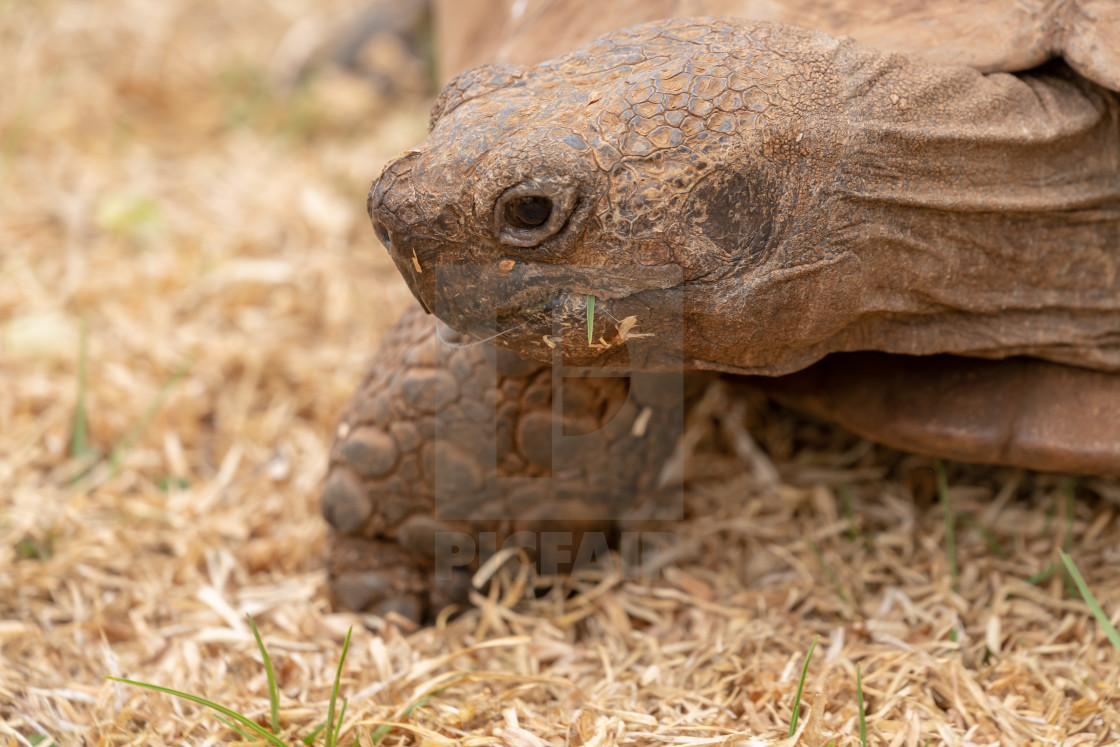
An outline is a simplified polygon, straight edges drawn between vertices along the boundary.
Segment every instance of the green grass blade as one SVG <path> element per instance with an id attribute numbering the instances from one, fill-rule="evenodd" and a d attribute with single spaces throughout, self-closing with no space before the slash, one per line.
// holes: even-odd
<path id="1" fill-rule="evenodd" d="M 1120 634 L 1114 626 L 1095 598 L 1070 556 L 1065 551 L 1059 551 L 1060 558 L 1066 569 L 1087 605 L 1110 641 L 1117 651 L 1120 651 Z"/>
<path id="2" fill-rule="evenodd" d="M 112 474 L 116 474 L 119 470 L 121 462 L 126 455 L 150 424 L 166 401 L 175 385 L 185 376 L 190 367 L 190 363 L 184 363 L 170 375 L 140 417 L 112 449 L 109 460 Z"/>
<path id="3" fill-rule="evenodd" d="M 844 590 L 838 575 L 825 558 L 819 547 L 815 542 L 809 541 L 809 546 L 816 558 L 820 566 L 829 578 L 834 590 L 840 599 L 846 604 L 850 606 L 852 605 Z"/>
<path id="4" fill-rule="evenodd" d="M 792 711 L 789 732 L 789 736 L 792 737 L 796 730 L 800 712 L 801 701 L 806 677 L 812 655 L 819 639 L 819 635 L 814 637 L 806 655 L 801 672 L 797 691 Z"/>
<path id="5" fill-rule="evenodd" d="M 427 704 L 433 695 L 425 695 L 393 716 L 392 721 L 398 721 L 401 719 L 410 717 L 415 710 Z M 392 726 L 383 724 L 372 732 L 371 737 L 371 744 L 376 745 L 392 730 Z"/>
<path id="6" fill-rule="evenodd" d="M 89 453 L 88 434 L 88 423 L 86 405 L 86 397 L 88 382 L 88 347 L 89 329 L 88 318 L 83 316 L 80 328 L 79 349 L 77 368 L 77 396 L 73 418 L 70 451 L 72 457 L 77 458 L 84 456 Z"/>
<path id="7" fill-rule="evenodd" d="M 842 511 L 848 522 L 848 533 L 849 537 L 852 542 L 857 542 L 860 535 L 852 502 L 851 490 L 847 483 L 841 482 L 838 487 L 838 491 L 840 496 Z"/>
<path id="8" fill-rule="evenodd" d="M 329 705 L 326 729 L 326 743 L 327 747 L 335 747 L 337 735 L 335 728 L 335 715 L 337 698 L 340 686 L 343 667 L 350 643 L 352 631 L 352 625 L 347 634 L 341 654 L 332 691 Z M 339 728 L 341 728 L 341 719 L 339 719 Z"/>
<path id="9" fill-rule="evenodd" d="M 867 734 L 863 693 L 862 688 L 862 682 L 860 665 L 857 661 L 857 702 L 859 717 L 859 726 L 861 746 L 866 747 L 867 743 Z"/>
<path id="10" fill-rule="evenodd" d="M 966 525 L 980 533 L 981 536 L 990 553 L 1000 558 L 1007 558 L 1011 556 L 992 532 L 981 524 L 973 517 L 969 515 L 963 515 L 962 520 Z"/>
<path id="11" fill-rule="evenodd" d="M 170 695 L 202 705 L 244 726 L 259 738 L 277 747 L 287 747 L 283 741 L 263 727 L 247 717 L 230 709 L 198 696 L 149 683 L 142 682 L 106 675 L 106 679 Z"/>
<path id="12" fill-rule="evenodd" d="M 219 715 L 215 714 L 214 717 L 225 726 L 229 729 L 236 732 L 245 739 L 251 742 L 257 742 L 261 741 L 251 734 L 241 728 L 231 721 Z"/>
<path id="13" fill-rule="evenodd" d="M 595 312 L 596 297 L 592 295 L 586 295 L 587 333 L 588 344 L 591 345 L 593 342 L 594 316 Z"/>
<path id="14" fill-rule="evenodd" d="M 277 683 L 273 666 L 271 660 L 258 629 L 251 615 L 247 614 L 247 618 L 254 636 L 265 666 L 269 691 L 271 723 L 273 733 L 279 732 L 278 708 L 279 704 L 279 696 Z"/>
<path id="15" fill-rule="evenodd" d="M 1072 551 L 1074 535 L 1075 503 L 1074 498 L 1075 480 L 1071 477 L 1067 477 L 1063 482 L 1061 490 L 1061 500 L 1065 510 L 1065 535 L 1062 541 L 1061 549 L 1068 554 Z M 1062 579 L 1064 583 L 1067 596 L 1072 599 L 1077 598 L 1079 591 L 1070 574 L 1062 572 Z M 1061 565 L 1060 561 L 1054 565 Z"/>
<path id="16" fill-rule="evenodd" d="M 1066 512 L 1066 534 L 1063 543 L 1063 550 L 1067 553 L 1071 552 L 1073 545 L 1073 537 L 1075 514 L 1075 506 L 1074 493 L 1076 482 L 1071 476 L 1064 481 L 1063 488 L 1063 493 Z"/>
<path id="17" fill-rule="evenodd" d="M 952 507 L 948 495 L 948 488 L 946 472 L 942 462 L 939 458 L 935 463 L 935 468 L 938 486 L 939 498 L 943 508 L 946 537 L 946 551 L 948 558 L 951 580 L 951 586 L 955 592 L 958 588 L 958 569 L 955 534 L 955 521 Z"/>
<path id="18" fill-rule="evenodd" d="M 303 737 L 301 741 L 305 744 L 310 746 L 315 739 L 326 727 L 326 722 L 322 722 L 309 734 L 307 736 Z"/>
<path id="19" fill-rule="evenodd" d="M 1062 565 L 1060 562 L 1051 564 L 1051 565 L 1027 579 L 1027 583 L 1033 585 L 1038 585 L 1050 578 L 1055 573 L 1062 569 Z"/>
<path id="20" fill-rule="evenodd" d="M 1057 513 L 1057 501 L 1049 504 L 1046 511 L 1044 525 L 1042 530 L 1039 536 L 1047 536 L 1050 534 L 1053 523 Z"/>
<path id="21" fill-rule="evenodd" d="M 341 733 L 343 721 L 348 704 L 348 699 L 343 698 L 337 719 L 334 736 L 332 740 L 332 744 L 338 744 Z"/>
<path id="22" fill-rule="evenodd" d="M 467 680 L 470 675 L 464 675 L 440 688 L 422 696 L 412 703 L 399 710 L 389 720 L 394 722 L 411 716 L 417 708 L 423 707 L 434 697 L 438 697 L 450 688 Z M 392 730 L 392 726 L 383 724 L 372 732 L 370 740 L 372 745 L 376 745 Z"/>

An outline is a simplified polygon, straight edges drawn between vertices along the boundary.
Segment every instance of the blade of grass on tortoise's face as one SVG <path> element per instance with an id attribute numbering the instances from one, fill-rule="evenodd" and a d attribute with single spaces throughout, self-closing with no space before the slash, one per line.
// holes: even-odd
<path id="1" fill-rule="evenodd" d="M 269 691 L 271 724 L 273 733 L 279 732 L 278 713 L 279 696 L 277 683 L 273 666 L 271 660 L 258 629 L 251 615 L 247 614 L 247 618 L 259 649 L 265 666 Z"/>
<path id="2" fill-rule="evenodd" d="M 1066 569 L 1087 605 L 1113 646 L 1120 652 L 1120 634 L 1095 598 L 1071 557 L 1063 551 L 1059 551 L 1060 558 Z"/>
<path id="3" fill-rule="evenodd" d="M 587 335 L 588 343 L 590 346 L 593 342 L 594 316 L 595 310 L 596 297 L 592 295 L 586 295 L 586 302 L 587 326 Z"/>

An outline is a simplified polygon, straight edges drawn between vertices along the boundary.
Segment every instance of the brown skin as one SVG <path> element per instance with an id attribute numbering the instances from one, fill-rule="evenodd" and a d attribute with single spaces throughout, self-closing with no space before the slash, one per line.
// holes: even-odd
<path id="1" fill-rule="evenodd" d="M 1021 354 L 1109 371 L 1120 371 L 1120 109 L 1116 95 L 1055 65 L 1028 75 L 983 75 L 969 68 L 932 66 L 800 29 L 735 19 L 669 21 L 625 30 L 536 68 L 488 68 L 461 76 L 440 96 L 428 140 L 389 165 L 370 191 L 370 215 L 411 288 L 425 306 L 453 327 L 538 360 L 549 360 L 553 322 L 561 325 L 565 362 L 587 365 L 624 364 L 625 347 L 589 347 L 582 322 L 586 295 L 597 296 L 601 336 L 609 337 L 614 321 L 636 315 L 650 367 L 680 366 L 675 349 L 659 350 L 660 336 L 684 324 L 684 367 L 774 376 L 796 371 L 832 352 L 870 349 L 915 355 L 942 353 L 997 358 Z M 517 227 L 528 200 L 544 201 L 550 219 L 538 228 Z"/>

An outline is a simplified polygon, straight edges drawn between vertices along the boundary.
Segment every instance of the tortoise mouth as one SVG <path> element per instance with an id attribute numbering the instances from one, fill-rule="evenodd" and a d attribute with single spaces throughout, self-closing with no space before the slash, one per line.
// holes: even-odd
<path id="1" fill-rule="evenodd" d="M 555 365 L 586 367 L 616 366 L 654 370 L 680 370 L 683 366 L 683 316 L 680 312 L 680 288 L 641 290 L 629 295 L 601 298 L 569 290 L 547 291 L 534 303 L 522 306 L 506 306 L 492 311 L 488 318 L 444 320 L 453 332 L 440 336 L 447 344 L 488 344 L 516 352 L 522 358 Z"/>
<path id="2" fill-rule="evenodd" d="M 458 323 L 474 325 L 499 316 L 519 315 L 528 318 L 542 312 L 555 312 L 572 306 L 572 299 L 578 300 L 578 307 L 582 310 L 586 297 L 593 296 L 600 301 L 626 298 L 645 291 L 670 289 L 682 284 L 684 275 L 677 266 L 650 267 L 638 265 L 607 265 L 587 266 L 507 259 L 497 264 L 452 264 L 439 266 L 427 290 L 431 294 L 430 305 L 435 314 L 454 326 Z"/>
<path id="3" fill-rule="evenodd" d="M 633 326 L 664 329 L 683 327 L 683 273 L 678 266 L 605 265 L 582 266 L 507 258 L 495 263 L 459 263 L 440 265 L 423 275 L 427 283 L 420 290 L 433 314 L 454 330 L 476 341 L 509 349 L 526 358 L 549 362 L 559 349 L 565 361 L 579 361 L 580 365 L 600 365 L 604 360 L 617 360 L 620 346 Z"/>
<path id="4" fill-rule="evenodd" d="M 503 305 L 495 306 L 484 314 L 458 315 L 444 315 L 437 311 L 436 315 L 452 328 L 476 341 L 489 343 L 523 352 L 526 347 L 551 349 L 553 342 L 561 339 L 585 317 L 586 304 L 584 295 L 562 290 L 542 289 L 537 300 L 515 306 Z"/>

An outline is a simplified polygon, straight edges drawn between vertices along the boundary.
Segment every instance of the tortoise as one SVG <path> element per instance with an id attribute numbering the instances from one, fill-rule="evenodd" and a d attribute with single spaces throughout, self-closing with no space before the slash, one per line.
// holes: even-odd
<path id="1" fill-rule="evenodd" d="M 529 530 L 558 527 L 599 542 L 630 522 L 678 518 L 678 496 L 660 479 L 703 382 L 717 375 L 735 391 L 745 384 L 892 447 L 959 460 L 1062 472 L 1120 475 L 1120 7 L 1108 0 L 898 0 L 878 4 L 821 0 L 630 0 L 614 3 L 492 1 L 441 6 L 444 58 L 455 76 L 434 103 L 427 140 L 386 164 L 367 196 L 372 225 L 418 301 L 387 337 L 339 426 L 321 506 L 336 535 L 328 561 L 332 593 L 343 606 L 419 618 L 465 596 L 472 562 L 446 563 Z"/>

